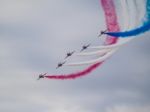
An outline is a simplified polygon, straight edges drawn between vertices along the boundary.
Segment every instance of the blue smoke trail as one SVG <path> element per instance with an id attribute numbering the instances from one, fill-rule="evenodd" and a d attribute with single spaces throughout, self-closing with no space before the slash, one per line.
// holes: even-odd
<path id="1" fill-rule="evenodd" d="M 144 23 L 141 27 L 128 31 L 120 32 L 106 32 L 105 34 L 116 37 L 119 37 L 122 38 L 120 37 L 124 38 L 130 36 L 135 36 L 145 32 L 149 30 L 150 30 L 150 0 L 147 0 L 146 8 L 147 16 L 146 14 L 147 21 L 145 22 Z"/>
<path id="2" fill-rule="evenodd" d="M 111 36 L 118 37 L 126 38 L 125 37 L 131 36 L 135 36 L 139 34 L 143 33 L 149 30 L 150 30 L 150 22 L 148 22 L 143 25 L 143 26 L 130 31 L 120 32 L 112 32 L 104 33 L 109 35 Z"/>

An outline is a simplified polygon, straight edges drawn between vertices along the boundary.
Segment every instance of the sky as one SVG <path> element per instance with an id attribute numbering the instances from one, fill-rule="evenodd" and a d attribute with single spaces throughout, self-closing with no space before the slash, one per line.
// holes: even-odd
<path id="1" fill-rule="evenodd" d="M 137 38 L 133 40 L 123 47 L 104 63 L 103 65 L 93 72 L 86 76 L 75 80 L 64 80 L 66 81 L 42 79 L 37 82 L 38 74 L 47 72 L 50 74 L 60 74 L 69 73 L 81 70 L 86 67 L 64 67 L 57 70 L 55 68 L 58 62 L 62 60 L 68 51 L 76 50 L 80 50 L 81 46 L 88 43 L 91 43 L 99 46 L 102 40 L 96 37 L 98 36 L 100 30 L 105 29 L 105 20 L 102 8 L 100 5 L 99 0 L 27 0 L 0 0 L 0 112 L 52 112 L 128 112 L 149 112 L 150 108 L 150 89 L 149 91 L 150 83 L 150 59 L 149 61 L 150 53 L 149 49 L 150 47 L 150 41 L 149 37 L 150 33 L 146 33 L 137 37 Z M 117 13 L 121 13 L 119 9 L 121 7 L 116 6 Z M 79 58 L 82 60 L 86 60 L 89 58 Z M 73 58 L 72 60 L 78 60 Z"/>

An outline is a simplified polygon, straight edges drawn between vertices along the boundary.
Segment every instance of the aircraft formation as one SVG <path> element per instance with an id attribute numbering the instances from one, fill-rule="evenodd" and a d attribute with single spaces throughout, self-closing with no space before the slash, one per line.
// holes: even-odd
<path id="1" fill-rule="evenodd" d="M 85 51 L 87 49 L 92 45 L 90 43 L 88 44 L 83 45 L 80 51 L 81 52 Z M 68 52 L 65 57 L 64 60 L 65 58 L 65 60 L 73 55 L 76 51 L 74 50 L 75 51 Z M 61 68 L 59 67 L 65 66 L 63 65 L 67 62 L 65 61 L 61 62 L 60 61 L 57 65 L 56 69 Z M 47 73 L 43 73 L 45 74 L 39 74 L 39 76 L 37 80 L 41 80 L 39 79 L 44 78 L 45 75 L 46 77 Z M 103 31 L 102 30 L 98 36 L 99 37 L 100 37 L 106 33 L 108 31 L 106 30 Z"/>
<path id="2" fill-rule="evenodd" d="M 92 45 L 90 44 L 87 44 L 83 45 L 80 51 L 81 52 L 85 51 L 87 49 Z M 67 53 L 65 58 L 63 59 L 66 59 L 72 56 L 75 52 L 76 51 L 71 51 L 73 52 L 69 52 Z M 63 66 L 66 62 L 65 60 L 64 62 L 62 62 L 58 63 L 57 67 L 55 68 L 57 69 Z M 99 37 L 101 37 L 103 35 L 108 31 L 106 30 L 103 31 L 102 30 L 98 36 Z"/>
<path id="3" fill-rule="evenodd" d="M 65 79 L 74 79 L 78 77 L 80 77 L 89 73 L 96 68 L 103 62 L 119 49 L 120 47 L 124 45 L 132 39 L 127 37 L 137 37 L 137 35 L 142 34 L 150 30 L 150 0 L 147 0 L 146 5 L 145 4 L 143 8 L 143 11 L 145 11 L 144 16 L 142 11 L 141 13 L 142 15 L 140 16 L 144 18 L 143 24 L 135 28 L 129 30 L 125 30 L 131 28 L 129 27 L 133 25 L 136 23 L 131 24 L 130 19 L 129 13 L 130 14 L 127 9 L 128 4 L 125 0 L 121 0 L 122 11 L 123 17 L 124 15 L 123 21 L 124 23 L 122 29 L 123 27 L 123 31 L 121 31 L 117 18 L 117 15 L 115 10 L 114 3 L 110 0 L 100 0 L 102 3 L 102 8 L 103 8 L 106 20 L 106 22 L 107 30 L 102 30 L 98 36 L 99 37 L 101 37 L 103 35 L 107 35 L 106 39 L 104 44 L 99 46 L 91 46 L 91 44 L 87 44 L 83 45 L 81 51 L 76 53 L 75 51 L 74 51 L 67 53 L 66 56 L 62 62 L 57 65 L 56 69 L 61 67 L 64 66 L 77 66 L 90 65 L 90 66 L 83 70 L 78 72 L 68 74 L 56 75 L 51 75 L 41 74 L 39 75 L 39 79 L 41 78 L 58 79 L 64 80 Z M 83 62 L 83 61 L 71 63 L 66 63 L 67 59 L 68 58 L 72 56 L 72 55 L 79 56 L 87 56 L 96 55 L 97 57 L 93 59 L 86 61 Z M 89 52 L 82 52 L 86 50 L 87 49 L 95 49 L 95 51 Z M 126 39 L 121 39 L 121 40 L 117 42 L 118 38 L 128 38 Z M 138 9 L 134 12 L 140 13 Z M 109 37 L 117 37 L 115 38 L 111 38 L 109 42 Z M 144 8 L 146 6 L 145 10 Z"/>

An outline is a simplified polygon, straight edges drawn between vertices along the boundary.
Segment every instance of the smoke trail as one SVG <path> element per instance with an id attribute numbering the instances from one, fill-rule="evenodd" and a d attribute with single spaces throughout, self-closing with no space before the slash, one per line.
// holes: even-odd
<path id="1" fill-rule="evenodd" d="M 61 80 L 68 79 L 73 79 L 86 75 L 91 72 L 95 69 L 101 64 L 103 63 L 101 62 L 102 63 L 97 63 L 80 72 L 76 73 L 74 73 L 67 75 L 57 75 L 45 76 L 46 78 L 53 79 L 63 79 Z"/>
<path id="2" fill-rule="evenodd" d="M 145 14 L 146 10 L 145 11 L 146 7 L 145 9 L 146 5 L 145 6 L 144 1 L 134 0 L 130 1 L 132 0 L 120 0 L 121 5 L 122 9 L 122 15 L 123 19 L 122 17 L 123 22 L 122 20 L 123 26 L 124 26 L 122 30 L 125 31 L 125 30 L 131 28 L 129 29 L 136 27 L 137 25 L 141 25 L 143 22 L 143 18 Z M 96 49 L 103 50 L 112 49 L 123 46 L 124 45 L 133 39 L 135 38 L 118 38 L 118 42 L 114 44 L 110 45 L 96 46 L 88 47 L 91 49 Z M 131 17 L 128 16 L 130 15 Z M 132 14 L 129 14 L 130 13 Z"/>
<path id="3" fill-rule="evenodd" d="M 119 32 L 110 32 L 104 33 L 110 35 L 111 36 L 120 37 L 121 38 L 122 37 L 123 38 L 131 36 L 135 36 L 140 34 L 145 33 L 145 32 L 150 30 L 150 0 L 147 0 L 147 5 L 146 3 L 147 7 L 146 5 L 147 17 L 146 16 L 147 20 L 148 21 L 144 22 L 144 24 L 142 26 L 135 29 L 129 31 Z"/>
<path id="4" fill-rule="evenodd" d="M 104 49 L 102 50 L 98 51 L 100 50 L 96 51 L 88 52 L 81 53 L 77 53 L 76 56 L 85 56 L 96 55 L 103 56 L 105 52 L 106 53 L 107 53 L 111 51 L 111 49 Z"/>
<path id="5" fill-rule="evenodd" d="M 80 66 L 84 65 L 93 64 L 100 62 L 102 62 L 108 58 L 115 52 L 116 52 L 118 48 L 114 49 L 107 53 L 103 54 L 102 58 L 100 54 L 100 57 L 99 58 L 87 61 L 83 62 L 70 63 L 65 65 L 66 66 Z"/>
<path id="6" fill-rule="evenodd" d="M 102 57 L 100 54 L 98 58 L 91 60 L 83 62 L 70 63 L 63 65 L 66 66 L 80 66 L 84 65 L 93 64 L 101 62 L 105 60 L 117 51 L 117 49 L 115 49 L 107 53 L 106 52 L 102 54 Z M 112 16 L 113 18 L 114 19 L 111 18 L 105 18 L 109 20 L 106 20 L 110 22 L 109 25 L 111 26 L 110 29 L 114 28 L 113 29 L 114 31 L 118 31 L 119 28 L 114 26 L 119 25 L 117 23 L 113 23 L 115 22 L 111 20 L 115 20 L 118 18 L 116 16 Z M 110 40 L 106 40 L 108 41 L 104 44 L 109 44 L 110 42 L 110 44 L 114 41 L 115 42 L 118 40 L 116 39 L 111 38 Z M 109 15 L 109 17 L 111 17 L 111 15 L 108 11 L 107 9 L 107 13 L 105 10 L 105 15 Z M 106 4 L 105 2 L 102 2 L 102 7 L 103 5 L 106 6 L 105 3 Z M 104 7 L 106 8 L 108 7 Z M 109 27 L 108 28 L 109 30 Z"/>
<path id="7" fill-rule="evenodd" d="M 144 14 L 143 12 L 145 11 L 141 10 L 142 9 L 146 8 L 144 6 L 140 7 L 140 9 L 139 11 L 137 7 L 138 6 L 142 3 L 139 3 L 139 0 L 137 5 L 137 3 L 134 2 L 137 2 L 136 0 L 132 1 L 130 1 L 130 3 L 127 2 L 129 1 L 125 0 L 120 0 L 121 5 L 122 9 L 122 18 L 123 16 L 122 20 L 123 26 L 122 30 L 124 30 L 134 27 L 140 22 L 141 22 L 141 17 L 142 19 Z M 132 40 L 133 39 L 135 38 L 118 38 L 118 42 L 114 44 L 110 45 L 96 46 L 88 47 L 91 49 L 98 49 L 102 51 L 102 50 L 113 49 L 118 48 L 124 45 L 128 42 Z M 132 17 L 129 17 L 129 12 L 131 13 Z M 135 11 L 133 12 L 132 13 L 133 9 L 135 6 Z M 140 14 L 140 19 L 138 19 L 138 18 Z M 135 4 L 133 5 L 131 5 L 131 4 Z M 131 7 L 130 8 L 130 9 L 127 8 Z M 130 4 L 129 6 L 128 4 L 129 4 Z M 130 10 L 131 8 L 132 10 Z"/>
<path id="8" fill-rule="evenodd" d="M 118 25 L 116 13 L 114 5 L 113 0 L 100 0 L 102 4 L 103 9 L 105 14 L 107 27 L 109 31 L 119 31 L 119 27 Z M 94 70 L 104 62 L 99 62 L 101 63 L 97 63 L 93 65 L 92 65 L 86 69 L 82 71 L 75 73 L 68 74 L 64 75 L 49 75 L 45 76 L 45 78 L 52 79 L 62 79 L 60 80 L 69 79 L 74 79 L 88 74 Z M 117 39 L 118 38 L 111 37 L 107 37 L 105 45 L 106 44 L 112 44 L 116 43 Z"/>
<path id="9" fill-rule="evenodd" d="M 112 36 L 118 37 L 127 38 L 125 37 L 140 35 L 138 34 L 144 33 L 149 30 L 150 30 L 150 21 L 146 23 L 143 25 L 143 26 L 130 31 L 120 32 L 112 32 L 104 33 L 109 35 Z"/>

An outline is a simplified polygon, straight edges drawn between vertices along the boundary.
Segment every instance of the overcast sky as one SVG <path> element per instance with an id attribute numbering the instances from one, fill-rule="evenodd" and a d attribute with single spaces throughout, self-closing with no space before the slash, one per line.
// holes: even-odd
<path id="1" fill-rule="evenodd" d="M 50 74 L 58 74 L 69 73 L 81 70 L 85 67 L 66 67 L 56 70 L 55 68 L 58 62 L 62 60 L 67 51 L 75 50 L 79 50 L 83 44 L 91 43 L 95 45 L 99 45 L 101 40 L 97 38 L 97 36 L 100 30 L 105 28 L 105 24 L 103 12 L 99 2 L 99 0 L 27 0 L 0 0 L 0 112 L 149 112 L 150 108 L 150 52 L 150 41 L 149 37 L 150 33 L 147 33 L 136 38 L 122 48 L 116 53 L 100 67 L 89 75 L 75 80 L 65 80 L 67 81 L 42 79 L 37 81 L 38 74 L 46 72 Z M 117 11 L 119 12 L 119 7 L 117 7 Z"/>

